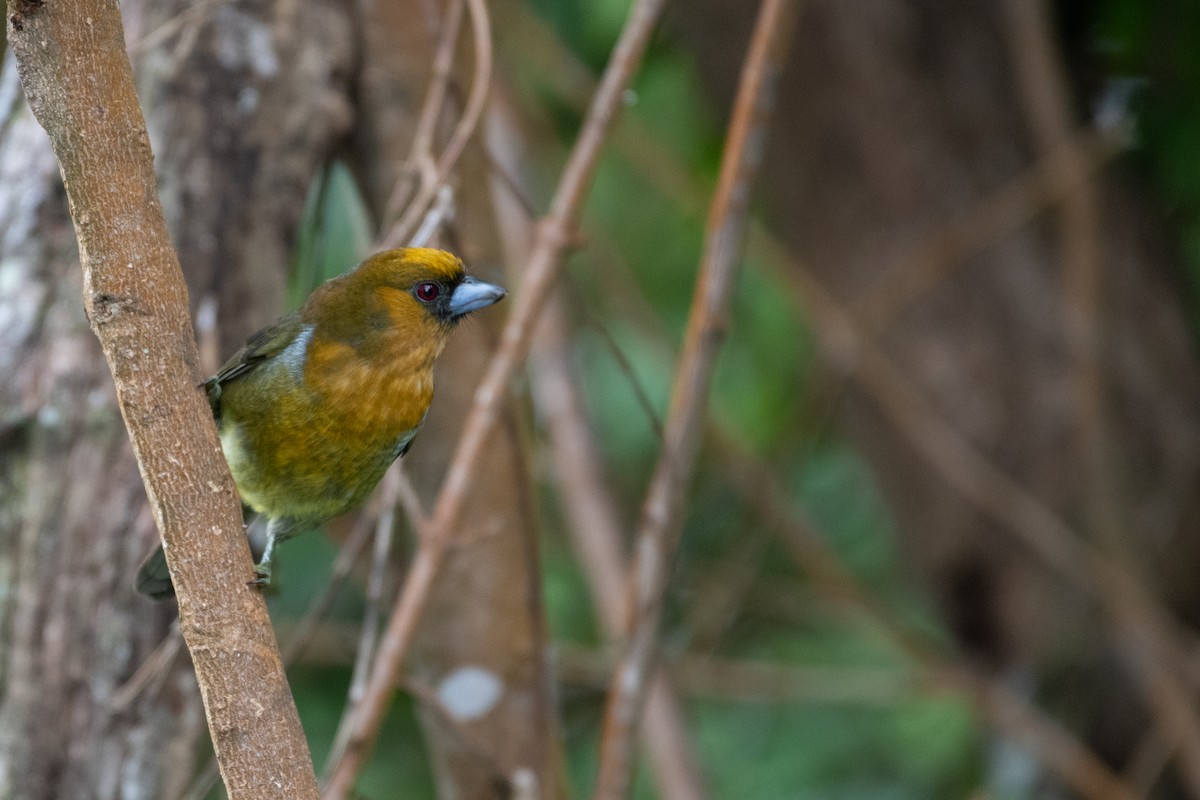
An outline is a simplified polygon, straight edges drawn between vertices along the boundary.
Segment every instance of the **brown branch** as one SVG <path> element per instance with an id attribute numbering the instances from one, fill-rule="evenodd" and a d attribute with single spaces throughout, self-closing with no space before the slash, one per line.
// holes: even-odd
<path id="1" fill-rule="evenodd" d="M 472 23 L 473 41 L 475 45 L 475 68 L 470 92 L 461 118 L 436 164 L 436 168 L 428 180 L 423 180 L 413 201 L 409 204 L 406 214 L 384 237 L 385 247 L 395 247 L 404 244 L 416 229 L 421 219 L 463 154 L 482 117 L 491 81 L 493 58 L 490 21 L 485 0 L 459 0 L 460 4 L 465 1 Z M 440 109 L 440 99 L 436 105 Z M 441 90 L 444 96 L 445 85 Z"/>
<path id="2" fill-rule="evenodd" d="M 739 266 L 747 220 L 750 190 L 762 159 L 767 126 L 773 107 L 775 84 L 789 44 L 800 4 L 787 0 L 764 0 L 755 26 L 735 102 L 719 178 L 708 221 L 704 251 L 664 431 L 663 447 L 644 501 L 631 575 L 626 588 L 627 642 L 614 672 L 602 731 L 600 760 L 595 796 L 601 800 L 623 800 L 629 795 L 635 738 L 656 645 L 661 606 L 682 530 L 683 502 L 698 450 L 715 359 L 726 325 L 730 292 Z"/>
<path id="3" fill-rule="evenodd" d="M 624 91 L 639 63 L 663 8 L 664 0 L 639 0 L 632 8 L 546 216 L 538 227 L 535 243 L 496 354 L 482 380 L 431 517 L 377 655 L 361 706 L 346 721 L 346 747 L 334 760 L 323 796 L 329 800 L 347 797 L 369 753 L 395 687 L 399 671 L 433 583 L 453 538 L 480 456 L 497 423 L 509 379 L 527 356 L 535 323 L 558 274 L 567 243 L 571 238 L 603 144 L 622 103 Z"/>
<path id="4" fill-rule="evenodd" d="M 348 705 L 352 706 L 360 701 L 376 646 L 380 628 L 382 602 L 387 574 L 387 567 L 391 554 L 399 491 L 400 471 L 398 465 L 388 471 L 380 488 L 380 500 L 383 511 L 378 515 L 375 527 L 374 545 L 366 587 L 365 604 L 358 648 L 348 693 Z"/>
<path id="5" fill-rule="evenodd" d="M 215 749 L 230 798 L 317 797 L 316 778 L 261 594 L 245 584 L 254 577 L 236 490 L 222 455 L 210 411 L 198 389 L 198 357 L 187 309 L 187 292 L 159 204 L 149 140 L 135 92 L 117 5 L 99 0 L 64 3 L 9 0 L 9 35 L 30 107 L 49 135 L 64 178 L 82 258 L 85 306 L 112 373 L 119 402 L 163 542 L 179 602 L 181 630 L 192 656 Z"/>
<path id="6" fill-rule="evenodd" d="M 611 640 L 618 638 L 621 629 L 623 588 L 626 580 L 626 560 L 623 551 L 623 526 L 603 474 L 600 455 L 585 415 L 581 393 L 570 366 L 569 333 L 562 289 L 556 289 L 546 303 L 530 358 L 531 385 L 539 415 L 545 422 L 554 478 L 567 520 L 566 530 L 586 580 L 600 626 Z M 520 130 L 507 96 L 498 93 L 490 103 L 486 142 L 491 155 L 493 200 L 507 264 L 526 263 L 534 220 L 520 182 L 515 176 L 525 154 L 523 144 L 529 138 Z M 666 800 L 702 800 L 708 795 L 686 727 L 683 708 L 669 681 L 657 674 L 650 688 L 646 712 L 646 746 L 659 796 Z"/>
<path id="7" fill-rule="evenodd" d="M 434 182 L 436 167 L 433 151 L 437 129 L 445 111 L 447 91 L 453 73 L 453 59 L 465 6 L 462 0 L 450 4 L 449 12 L 441 22 L 438 43 L 432 63 L 432 72 L 413 135 L 409 154 L 400 171 L 401 176 L 393 190 L 382 215 L 384 230 L 390 230 L 413 197 L 412 181 L 422 185 Z M 380 236 L 380 246 L 385 247 L 384 242 L 391 236 Z"/>
<path id="8" fill-rule="evenodd" d="M 284 666 L 288 670 L 299 661 L 319 635 L 332 607 L 338 590 L 348 577 L 373 533 L 378 512 L 373 510 L 358 516 L 349 535 L 340 546 L 332 567 L 329 579 L 319 595 L 312 597 L 304 614 L 294 625 L 289 627 L 287 637 L 279 636 L 287 642 L 281 649 Z M 218 778 L 216 762 L 212 759 L 193 777 L 182 800 L 205 800 Z M 277 636 L 282 626 L 276 621 Z"/>
<path id="9" fill-rule="evenodd" d="M 610 640 L 617 641 L 622 633 L 624 587 L 628 579 L 627 559 L 622 552 L 622 524 L 603 478 L 599 454 L 587 423 L 578 389 L 570 374 L 565 316 L 562 307 L 562 297 L 559 291 L 551 300 L 542 320 L 532 365 L 532 385 L 540 412 L 544 415 L 548 431 L 550 453 L 555 465 L 554 475 L 569 523 L 567 530 L 580 565 L 583 570 L 601 627 Z M 661 797 L 665 800 L 701 800 L 709 795 L 686 729 L 683 709 L 669 678 L 659 669 L 650 680 L 645 714 L 646 746 Z"/>
<path id="10" fill-rule="evenodd" d="M 773 663 L 761 661 L 684 653 L 662 662 L 658 671 L 687 695 L 748 704 L 789 703 L 816 706 L 838 705 L 876 707 L 896 706 L 930 690 L 945 691 L 908 666 L 855 667 Z M 558 643 L 559 680 L 564 684 L 605 689 L 612 673 L 614 659 L 610 652 L 566 643 Z"/>

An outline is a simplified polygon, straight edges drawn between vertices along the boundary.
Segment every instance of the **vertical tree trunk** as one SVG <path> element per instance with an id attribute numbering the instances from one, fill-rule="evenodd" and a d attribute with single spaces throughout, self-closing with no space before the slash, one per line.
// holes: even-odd
<path id="1" fill-rule="evenodd" d="M 156 535 L 136 465 L 113 396 L 111 378 L 83 310 L 75 239 L 50 142 L 23 102 L 11 58 L 0 76 L 4 126 L 0 131 L 0 341 L 0 441 L 0 581 L 5 585 L 0 617 L 0 796 L 18 798 L 154 798 L 172 795 L 188 772 L 204 725 L 190 668 L 177 666 L 125 707 L 117 704 L 117 692 L 167 634 L 175 610 L 151 605 L 133 592 L 131 575 Z"/>
<path id="2" fill-rule="evenodd" d="M 19 798 L 161 798 L 178 796 L 190 775 L 204 725 L 189 663 L 177 658 L 167 675 L 135 692 L 128 706 L 117 705 L 117 692 L 168 632 L 176 610 L 134 594 L 131 577 L 156 536 L 98 344 L 88 327 L 80 297 L 78 256 L 58 171 L 43 132 L 25 108 L 11 60 L 0 74 L 0 177 L 0 443 L 0 580 L 7 586 L 0 603 L 0 796 Z M 223 341 L 210 348 L 223 354 L 280 311 L 292 246 L 308 183 L 352 120 L 347 84 L 352 51 L 348 2 L 292 4 L 262 1 L 236 7 L 125 3 L 123 10 L 140 77 L 142 102 L 155 145 L 163 201 L 194 303 L 216 302 Z M 142 37 L 152 34 L 159 40 L 143 50 Z"/>

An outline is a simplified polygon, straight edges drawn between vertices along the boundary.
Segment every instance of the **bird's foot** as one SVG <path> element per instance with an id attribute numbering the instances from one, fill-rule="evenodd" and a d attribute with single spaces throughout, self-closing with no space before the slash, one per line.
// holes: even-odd
<path id="1" fill-rule="evenodd" d="M 248 582 L 247 585 L 259 587 L 260 589 L 268 587 L 271 582 L 271 578 L 272 574 L 270 565 L 264 562 L 255 565 L 255 579 Z"/>

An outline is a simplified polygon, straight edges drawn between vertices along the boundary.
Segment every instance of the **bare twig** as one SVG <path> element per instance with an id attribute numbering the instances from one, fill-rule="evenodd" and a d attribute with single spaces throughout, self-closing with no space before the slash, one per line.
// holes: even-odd
<path id="1" fill-rule="evenodd" d="M 454 192 L 450 185 L 443 183 L 436 192 L 436 202 L 427 212 L 418 229 L 408 241 L 408 245 L 414 247 L 427 247 L 448 219 L 452 218 L 454 213 Z"/>
<path id="2" fill-rule="evenodd" d="M 650 398 L 643 383 L 638 379 L 633 366 L 608 328 L 600 318 L 594 314 L 585 311 L 585 318 L 589 326 L 597 333 L 621 372 L 626 378 L 632 392 L 655 436 L 660 442 L 663 438 L 663 423 Z"/>
<path id="3" fill-rule="evenodd" d="M 381 492 L 382 512 L 379 516 L 375 528 L 374 546 L 367 585 L 366 602 L 359 645 L 348 693 L 350 707 L 361 701 L 379 633 L 381 604 L 388 564 L 392 548 L 399 490 L 399 471 L 394 469 L 387 473 Z"/>
<path id="4" fill-rule="evenodd" d="M 299 659 L 317 626 L 328 616 L 338 589 L 346 579 L 358 561 L 373 532 L 372 515 L 364 514 L 356 520 L 350 534 L 340 548 L 332 566 L 330 578 L 321 594 L 313 598 L 300 622 L 289 637 L 283 650 L 285 666 L 290 667 Z"/>
<path id="5" fill-rule="evenodd" d="M 186 302 L 187 291 L 158 199 L 151 147 L 136 95 L 117 4 L 95 0 L 61 4 L 13 1 L 8 4 L 9 44 L 17 58 L 29 106 L 48 133 L 64 178 L 84 269 L 84 301 L 93 329 L 102 345 L 164 547 L 180 607 L 180 627 L 192 656 L 215 751 L 231 798 L 316 797 L 317 787 L 310 757 L 261 594 L 247 585 L 253 572 L 237 497 L 203 393 L 197 391 L 198 355 Z"/>
<path id="6" fill-rule="evenodd" d="M 134 55 L 153 49 L 182 30 L 189 27 L 196 28 L 200 27 L 208 16 L 216 7 L 232 2 L 232 0 L 200 0 L 172 16 L 154 29 L 146 33 L 130 45 L 130 53 Z"/>
<path id="7" fill-rule="evenodd" d="M 422 180 L 416 196 L 408 206 L 406 213 L 384 238 L 385 247 L 395 247 L 404 244 L 413 232 L 459 160 L 482 118 L 491 81 L 493 58 L 490 21 L 485 0 L 459 0 L 465 2 L 471 20 L 475 55 L 474 72 L 471 88 L 462 115 L 436 165 L 436 169 L 430 177 Z M 440 99 L 434 113 L 436 122 L 436 114 L 441 105 Z"/>
<path id="8" fill-rule="evenodd" d="M 632 570 L 626 591 L 627 639 L 622 656 L 615 670 L 605 714 L 595 796 L 601 800 L 624 800 L 629 794 L 636 732 L 655 648 L 662 601 L 681 532 L 683 498 L 694 467 L 715 357 L 726 323 L 730 291 L 740 262 L 751 186 L 762 159 L 766 125 L 773 109 L 774 86 L 789 44 L 799 4 L 790 0 L 764 0 L 759 12 L 736 99 L 715 196 L 710 209 L 704 252 L 665 427 L 662 451 L 644 501 Z"/>
<path id="9" fill-rule="evenodd" d="M 424 536 L 428 521 L 428 517 L 417 492 L 406 472 L 402 461 L 400 461 L 397 476 L 397 500 L 403 508 L 410 523 L 419 536 Z"/>
<path id="10" fill-rule="evenodd" d="M 561 294 L 556 292 L 544 314 L 533 361 L 533 386 L 537 404 L 547 423 L 550 453 L 556 467 L 553 471 L 570 525 L 566 527 L 587 581 L 601 626 L 612 641 L 620 640 L 623 624 L 624 588 L 628 579 L 627 559 L 622 552 L 622 522 L 603 478 L 599 454 L 587 423 L 577 387 L 570 374 L 566 325 Z M 645 746 L 650 757 L 660 796 L 666 800 L 701 800 L 709 795 L 687 733 L 681 704 L 668 677 L 657 669 L 649 685 L 645 718 Z"/>
<path id="11" fill-rule="evenodd" d="M 347 719 L 346 749 L 333 764 L 323 797 L 328 800 L 347 797 L 374 741 L 410 642 L 427 600 L 429 591 L 451 542 L 480 456 L 498 420 L 509 379 L 527 356 L 534 325 L 558 274 L 566 245 L 570 240 L 603 143 L 621 105 L 624 90 L 637 67 L 664 5 L 664 0 L 640 0 L 634 4 L 564 172 L 546 218 L 537 228 L 537 237 L 498 350 L 482 380 L 430 520 L 383 639 L 361 706 Z"/>
<path id="12" fill-rule="evenodd" d="M 436 182 L 436 164 L 433 150 L 438 126 L 444 115 L 448 87 L 453 71 L 453 58 L 460 30 L 465 4 L 464 0 L 457 0 L 449 5 L 448 14 L 441 21 L 437 45 L 432 65 L 432 73 L 418 118 L 410 148 L 410 153 L 400 172 L 400 176 L 385 207 L 382 218 L 385 231 L 390 231 L 393 222 L 403 214 L 414 194 L 413 181 L 420 186 Z"/>
<path id="13" fill-rule="evenodd" d="M 136 698 L 146 691 L 156 692 L 170 672 L 171 667 L 179 653 L 183 641 L 178 625 L 173 625 L 168 633 L 154 650 L 148 655 L 135 672 L 112 696 L 111 704 L 115 709 L 122 711 L 128 708 Z"/>
<path id="14" fill-rule="evenodd" d="M 770 663 L 752 660 L 717 658 L 706 655 L 682 654 L 660 664 L 660 672 L 687 695 L 745 703 L 792 703 L 816 706 L 835 705 L 878 707 L 894 706 L 907 701 L 924 692 L 945 690 L 933 684 L 917 671 L 908 666 L 881 666 L 857 667 Z M 563 683 L 602 688 L 607 685 L 613 666 L 613 657 L 608 651 L 559 644 L 559 676 Z"/>

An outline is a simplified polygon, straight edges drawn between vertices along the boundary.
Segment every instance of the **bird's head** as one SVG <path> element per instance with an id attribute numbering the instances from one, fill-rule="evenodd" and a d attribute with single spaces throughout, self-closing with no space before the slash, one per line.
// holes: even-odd
<path id="1" fill-rule="evenodd" d="M 319 287 L 310 297 L 301 315 L 317 324 L 323 336 L 355 345 L 369 340 L 378 334 L 401 338 L 414 345 L 423 342 L 443 342 L 454 324 L 472 312 L 493 304 L 507 295 L 502 287 L 479 280 L 467 274 L 460 259 L 448 252 L 429 248 L 405 248 L 384 251 L 371 256 L 354 270 Z"/>

